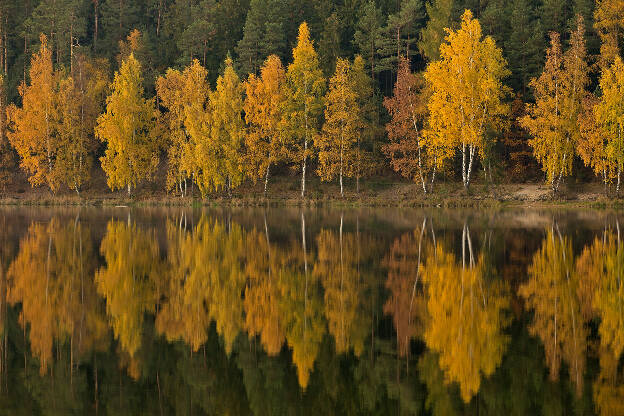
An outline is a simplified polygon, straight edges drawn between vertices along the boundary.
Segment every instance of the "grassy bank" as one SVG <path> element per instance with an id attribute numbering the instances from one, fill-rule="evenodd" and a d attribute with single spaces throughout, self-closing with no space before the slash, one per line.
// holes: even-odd
<path id="1" fill-rule="evenodd" d="M 316 206 L 427 207 L 465 207 L 532 206 L 622 207 L 622 200 L 606 196 L 601 185 L 596 183 L 580 184 L 567 184 L 558 194 L 553 194 L 548 186 L 534 183 L 518 184 L 492 184 L 474 183 L 467 193 L 460 183 L 438 183 L 433 194 L 424 195 L 419 185 L 390 178 L 361 181 L 359 193 L 355 191 L 355 182 L 347 182 L 344 197 L 340 196 L 339 187 L 332 183 L 321 183 L 316 177 L 308 180 L 305 200 L 300 197 L 300 180 L 295 177 L 277 177 L 270 182 L 268 192 L 264 195 L 263 184 L 246 183 L 232 192 L 231 196 L 225 193 L 217 193 L 203 200 L 196 189 L 189 190 L 190 195 L 183 197 L 168 194 L 160 187 L 152 183 L 141 186 L 130 197 L 124 192 L 110 192 L 103 183 L 95 184 L 78 195 L 69 191 L 64 191 L 53 194 L 45 188 L 32 188 L 25 184 L 7 190 L 0 199 L 0 205 L 70 206 L 75 205 L 110 206 L 125 205 L 156 206 Z"/>

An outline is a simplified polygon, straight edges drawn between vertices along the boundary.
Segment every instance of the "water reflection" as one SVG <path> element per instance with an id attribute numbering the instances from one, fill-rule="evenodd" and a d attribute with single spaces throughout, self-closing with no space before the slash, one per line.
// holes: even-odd
<path id="1" fill-rule="evenodd" d="M 301 413 L 312 407 L 322 413 L 428 413 L 438 415 L 473 413 L 499 414 L 509 412 L 517 414 L 579 411 L 607 415 L 621 413 L 624 396 L 623 372 L 619 364 L 624 348 L 624 250 L 617 217 L 606 214 L 594 222 L 552 213 L 534 213 L 530 226 L 524 220 L 528 213 L 484 215 L 455 212 L 362 213 L 358 211 L 270 210 L 226 211 L 84 211 L 23 214 L 0 210 L 0 324 L 0 406 L 35 413 L 125 413 L 274 414 Z"/>

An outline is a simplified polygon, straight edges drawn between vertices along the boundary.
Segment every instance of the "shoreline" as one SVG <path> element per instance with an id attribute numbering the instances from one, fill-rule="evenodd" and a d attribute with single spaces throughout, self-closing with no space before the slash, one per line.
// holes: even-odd
<path id="1" fill-rule="evenodd" d="M 255 185 L 250 184 L 235 190 L 230 198 L 222 193 L 203 199 L 196 195 L 183 197 L 170 195 L 147 189 L 141 189 L 133 196 L 129 197 L 122 192 L 106 192 L 86 191 L 80 196 L 67 192 L 53 196 L 48 190 L 38 188 L 20 192 L 8 192 L 0 196 L 0 206 L 100 206 L 107 207 L 122 206 L 145 207 L 276 207 L 302 206 L 307 207 L 346 207 L 449 208 L 559 207 L 564 208 L 624 208 L 624 198 L 610 198 L 601 193 L 601 185 L 593 183 L 569 186 L 555 196 L 546 185 L 529 183 L 492 185 L 474 184 L 467 195 L 459 183 L 446 183 L 439 186 L 437 191 L 430 195 L 423 195 L 417 184 L 407 183 L 399 183 L 371 184 L 363 188 L 360 193 L 348 192 L 342 198 L 331 184 L 318 185 L 310 190 L 306 198 L 302 199 L 289 181 L 283 181 L 266 195 Z"/>

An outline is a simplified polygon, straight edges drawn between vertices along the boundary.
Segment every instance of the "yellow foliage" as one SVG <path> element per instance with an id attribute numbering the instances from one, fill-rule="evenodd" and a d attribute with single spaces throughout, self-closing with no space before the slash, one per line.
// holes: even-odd
<path id="1" fill-rule="evenodd" d="M 325 89 L 325 81 L 319 63 L 318 55 L 314 49 L 307 23 L 300 24 L 297 44 L 293 51 L 293 62 L 288 66 L 287 75 L 287 84 L 288 88 L 286 108 L 284 115 L 287 141 L 289 145 L 289 158 L 296 163 L 301 163 L 302 173 L 301 197 L 305 196 L 305 178 L 307 163 L 310 152 L 309 146 L 318 133 L 323 105 L 323 96 Z"/>
<path id="2" fill-rule="evenodd" d="M 39 359 L 41 373 L 47 371 L 53 356 L 53 344 L 62 345 L 71 338 L 76 338 L 70 345 L 75 356 L 87 355 L 107 337 L 108 331 L 95 289 L 92 278 L 95 266 L 93 249 L 89 232 L 78 222 L 71 221 L 64 226 L 54 219 L 48 225 L 32 224 L 29 228 L 27 234 L 20 243 L 20 249 L 8 272 L 8 292 L 7 300 L 13 304 L 21 303 L 20 323 L 24 328 L 29 327 L 30 348 L 34 356 Z"/>
<path id="3" fill-rule="evenodd" d="M 207 100 L 209 88 L 206 80 L 207 70 L 201 66 L 197 60 L 193 60 L 192 64 L 185 68 L 183 72 L 169 68 L 165 76 L 160 76 L 156 82 L 156 90 L 161 103 L 169 111 L 165 114 L 166 128 L 168 139 L 168 159 L 167 188 L 171 190 L 177 187 L 180 194 L 185 195 L 185 184 L 187 179 L 191 177 L 195 167 L 195 154 L 189 131 L 192 127 L 193 122 L 192 117 L 195 108 L 203 108 Z"/>
<path id="4" fill-rule="evenodd" d="M 20 165 L 29 175 L 29 182 L 35 187 L 46 183 L 52 191 L 57 190 L 62 179 L 55 168 L 56 156 L 60 146 L 55 134 L 58 120 L 56 104 L 56 96 L 58 77 L 53 70 L 52 63 L 52 52 L 48 47 L 46 35 L 41 35 L 41 45 L 39 51 L 32 56 L 29 73 L 30 77 L 30 85 L 22 83 L 18 89 L 23 102 L 21 109 L 12 104 L 8 109 L 10 128 L 8 134 L 9 140 L 20 156 Z"/>
<path id="5" fill-rule="evenodd" d="M 154 312 L 156 300 L 155 282 L 160 274 L 159 253 L 157 242 L 153 233 L 139 229 L 135 224 L 122 222 L 117 220 L 110 220 L 107 226 L 106 234 L 101 243 L 100 251 L 104 258 L 106 264 L 97 271 L 95 278 L 98 293 L 106 299 L 106 309 L 115 337 L 119 342 L 122 350 L 128 353 L 130 357 L 134 357 L 141 345 L 142 340 L 144 316 L 146 312 Z"/>
<path id="6" fill-rule="evenodd" d="M 105 156 L 100 159 L 102 167 L 106 174 L 108 186 L 113 190 L 127 188 L 129 194 L 132 187 L 136 187 L 138 181 L 147 177 L 153 172 L 158 162 L 158 142 L 154 134 L 155 114 L 154 100 L 143 98 L 141 66 L 131 53 L 128 58 L 124 60 L 119 71 L 115 75 L 110 94 L 106 100 L 106 112 L 98 117 L 95 131 L 98 138 L 107 144 Z"/>
<path id="7" fill-rule="evenodd" d="M 490 36 L 483 38 L 481 27 L 470 11 L 466 10 L 463 15 L 460 28 L 456 31 L 447 30 L 446 42 L 440 46 L 441 59 L 428 65 L 424 75 L 432 90 L 432 94 L 428 104 L 429 114 L 429 128 L 434 140 L 446 140 L 446 146 L 458 148 L 462 154 L 462 177 L 464 186 L 469 187 L 473 161 L 477 151 L 484 160 L 487 156 L 485 151 L 488 147 L 486 130 L 502 126 L 502 118 L 508 114 L 510 108 L 502 101 L 508 91 L 501 81 L 510 73 L 500 50 Z"/>
<path id="8" fill-rule="evenodd" d="M 331 181 L 335 176 L 339 177 L 341 196 L 343 195 L 343 176 L 352 177 L 355 173 L 357 157 L 356 146 L 361 129 L 360 109 L 350 63 L 347 59 L 337 58 L 335 75 L 330 80 L 330 86 L 325 98 L 325 121 L 321 134 L 315 137 L 314 144 L 318 149 L 318 166 L 317 171 L 322 181 Z"/>
<path id="9" fill-rule="evenodd" d="M 574 154 L 581 132 L 579 121 L 582 111 L 582 105 L 587 95 L 585 89 L 589 82 L 584 35 L 583 19 L 579 17 L 577 28 L 573 33 L 570 40 L 571 47 L 563 55 L 558 33 L 551 33 L 551 44 L 547 52 L 545 67 L 540 77 L 531 80 L 530 85 L 533 89 L 536 103 L 527 105 L 527 115 L 520 120 L 520 124 L 529 131 L 532 137 L 528 143 L 533 149 L 533 154 L 541 165 L 554 191 L 558 189 L 562 177 L 571 173 Z"/>
<path id="10" fill-rule="evenodd" d="M 585 292 L 581 288 L 581 276 L 576 272 L 571 241 L 553 230 L 549 230 L 540 249 L 534 256 L 528 271 L 530 279 L 520 287 L 518 292 L 525 300 L 528 308 L 533 310 L 533 321 L 529 329 L 531 334 L 540 338 L 544 346 L 547 365 L 550 370 L 550 376 L 552 380 L 558 379 L 562 359 L 568 364 L 570 376 L 577 389 L 577 393 L 582 392 L 587 346 L 588 329 L 586 326 L 587 316 L 583 316 L 583 305 L 587 303 L 578 297 Z"/>
<path id="11" fill-rule="evenodd" d="M 237 186 L 242 182 L 244 175 L 244 164 L 242 156 L 242 148 L 245 136 L 245 125 L 243 119 L 243 87 L 238 76 L 234 70 L 232 60 L 228 57 L 225 62 L 225 71 L 217 80 L 216 90 L 209 93 L 209 103 L 206 111 L 198 101 L 190 110 L 191 124 L 190 132 L 194 146 L 193 150 L 195 154 L 195 178 L 202 195 L 206 196 L 210 192 L 226 187 L 228 191 Z"/>
<path id="12" fill-rule="evenodd" d="M 322 229 L 317 238 L 318 253 L 313 272 L 322 283 L 324 292 L 325 316 L 327 320 L 330 334 L 334 337 L 337 353 L 344 353 L 352 350 L 356 356 L 360 356 L 364 349 L 365 340 L 369 330 L 370 320 L 368 316 L 363 313 L 363 305 L 365 297 L 364 290 L 366 286 L 363 278 L 359 272 L 356 248 L 357 244 L 356 236 L 352 233 L 343 233 L 342 217 L 339 233 Z"/>
<path id="13" fill-rule="evenodd" d="M 475 264 L 473 257 L 469 233 L 465 227 L 462 252 L 466 255 L 466 239 L 470 253 L 469 259 L 464 257 L 459 265 L 453 254 L 446 252 L 440 244 L 428 256 L 423 274 L 429 319 L 424 338 L 428 347 L 439 354 L 439 365 L 445 374 L 446 381 L 459 383 L 462 398 L 467 403 L 479 390 L 481 378 L 490 376 L 500 364 L 509 339 L 501 331 L 510 323 L 505 311 L 509 306 L 509 297 L 507 285 L 499 279 L 485 281 L 485 275 L 487 267 L 485 254 L 481 254 Z"/>
<path id="14" fill-rule="evenodd" d="M 250 74 L 245 85 L 246 95 L 244 103 L 245 120 L 249 126 L 245 140 L 247 161 L 249 165 L 249 174 L 254 181 L 265 176 L 265 193 L 269 175 L 270 166 L 275 163 L 284 159 L 286 153 L 283 129 L 284 118 L 283 114 L 286 101 L 286 73 L 278 56 L 272 55 L 267 58 L 261 69 L 260 77 Z"/>

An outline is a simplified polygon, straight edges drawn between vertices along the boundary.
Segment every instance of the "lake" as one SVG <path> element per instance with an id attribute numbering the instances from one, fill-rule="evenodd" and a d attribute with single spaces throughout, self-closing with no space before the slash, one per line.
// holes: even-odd
<path id="1" fill-rule="evenodd" d="M 92 208 L 20 208 L 0 208 L 0 414 L 204 415 L 395 414 L 461 415 L 624 414 L 624 235 L 620 236 L 624 217 L 613 211 L 525 209 L 475 210 L 242 208 L 238 209 Z"/>

